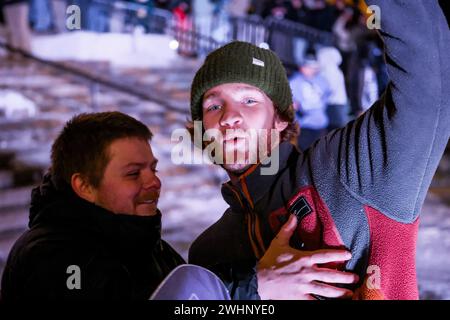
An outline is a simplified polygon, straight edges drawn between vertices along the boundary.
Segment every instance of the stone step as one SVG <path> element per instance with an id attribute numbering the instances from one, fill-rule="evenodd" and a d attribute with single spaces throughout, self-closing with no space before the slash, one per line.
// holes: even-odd
<path id="1" fill-rule="evenodd" d="M 12 163 L 15 170 L 23 170 L 24 168 L 39 169 L 45 170 L 49 166 L 50 162 L 51 142 L 45 142 L 47 143 L 42 143 L 38 146 L 20 150 L 18 150 Z"/>
<path id="2" fill-rule="evenodd" d="M 12 247 L 16 241 L 23 233 L 26 229 L 27 228 L 19 228 L 15 229 L 12 229 L 0 235 L 0 278 L 1 278 L 3 271 L 5 265 L 7 260 L 8 255 Z"/>
<path id="3" fill-rule="evenodd" d="M 5 192 L 0 192 L 0 276 L 10 250 L 15 242 L 26 229 L 28 224 L 28 201 L 24 201 L 25 197 L 29 200 L 29 188 L 27 188 L 26 193 L 24 189 Z M 14 193 L 18 194 L 18 197 L 14 197 Z M 9 204 L 9 207 L 5 206 Z"/>
<path id="4" fill-rule="evenodd" d="M 0 190 L 4 189 L 11 188 L 14 186 L 14 175 L 11 171 L 7 170 L 1 170 L 0 173 Z"/>
<path id="5" fill-rule="evenodd" d="M 42 166 L 27 166 L 22 163 L 18 162 L 13 162 L 10 169 L 2 170 L 0 172 L 0 190 L 8 190 L 12 188 L 20 186 L 24 186 L 37 183 L 42 179 L 43 175 L 47 170 L 48 165 Z M 32 160 L 31 158 L 27 160 Z"/>
<path id="6" fill-rule="evenodd" d="M 0 118 L 0 126 L 2 131 L 2 135 L 9 132 L 15 133 L 18 132 L 22 132 L 25 130 L 30 131 L 40 129 L 45 130 L 49 130 L 60 127 L 64 124 L 64 120 L 60 119 L 65 117 L 55 117 L 55 115 L 43 115 L 43 114 L 33 118 L 26 118 L 10 119 Z"/>
<path id="7" fill-rule="evenodd" d="M 28 208 L 30 201 L 31 191 L 34 186 L 28 186 L 18 187 L 10 189 L 4 190 L 0 190 L 0 216 L 3 212 L 7 212 L 12 208 Z"/>
<path id="8" fill-rule="evenodd" d="M 9 237 L 12 232 L 19 230 L 26 230 L 28 223 L 28 208 L 23 207 L 21 208 L 12 208 L 7 211 L 2 212 L 0 215 L 0 239 L 4 239 Z"/>
<path id="9" fill-rule="evenodd" d="M 10 169 L 11 167 L 11 162 L 14 158 L 15 154 L 14 151 L 10 150 L 6 150 L 4 149 L 7 143 L 5 140 L 0 139 L 0 170 L 6 169 Z"/>

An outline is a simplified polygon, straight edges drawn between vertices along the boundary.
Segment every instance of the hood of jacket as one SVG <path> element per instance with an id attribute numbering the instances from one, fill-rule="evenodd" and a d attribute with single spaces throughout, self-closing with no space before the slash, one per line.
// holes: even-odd
<path id="1" fill-rule="evenodd" d="M 339 67 L 342 63 L 342 57 L 340 53 L 336 48 L 330 47 L 327 47 L 320 49 L 317 54 L 317 58 L 322 68 L 326 68 Z"/>

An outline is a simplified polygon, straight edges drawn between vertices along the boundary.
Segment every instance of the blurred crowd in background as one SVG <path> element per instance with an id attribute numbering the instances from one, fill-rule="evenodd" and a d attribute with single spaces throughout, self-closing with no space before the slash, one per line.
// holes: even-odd
<path id="1" fill-rule="evenodd" d="M 2 5 L 2 22 L 7 26 L 10 45 L 28 52 L 31 50 L 31 31 L 35 34 L 48 34 L 66 32 L 67 6 L 76 5 L 81 9 L 81 30 L 99 32 L 123 32 L 127 30 L 114 24 L 114 6 L 120 3 L 135 8 L 135 14 L 125 16 L 122 25 L 133 25 L 132 33 L 136 26 L 141 26 L 144 32 L 153 32 L 148 23 L 149 17 L 161 17 L 168 16 L 175 21 L 178 28 L 191 34 L 195 33 L 199 39 L 206 38 L 224 43 L 232 39 L 219 35 L 231 30 L 221 22 L 239 19 L 257 26 L 254 30 L 258 31 L 258 26 L 269 19 L 285 23 L 289 26 L 302 26 L 303 30 L 329 34 L 333 41 L 327 44 L 295 33 L 288 36 L 282 31 L 268 30 L 263 38 L 251 34 L 251 39 L 245 38 L 240 40 L 257 42 L 261 41 L 271 49 L 277 52 L 286 65 L 292 88 L 297 115 L 302 131 L 300 146 L 305 149 L 317 138 L 333 129 L 341 127 L 348 121 L 358 116 L 374 103 L 386 87 L 388 80 L 383 54 L 383 46 L 374 30 L 370 30 L 365 23 L 370 13 L 364 1 L 352 0 L 192 0 L 131 0 L 127 1 L 101 0 L 3 0 Z M 197 44 L 193 56 L 203 53 Z M 288 47 L 291 59 L 285 58 Z M 178 50 L 183 54 L 183 45 Z"/>

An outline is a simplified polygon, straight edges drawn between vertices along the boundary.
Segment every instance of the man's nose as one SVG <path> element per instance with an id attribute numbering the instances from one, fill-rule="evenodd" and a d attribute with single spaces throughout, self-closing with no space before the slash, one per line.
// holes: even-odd
<path id="1" fill-rule="evenodd" d="M 159 178 L 156 174 L 157 173 L 153 171 L 149 169 L 150 170 L 145 170 L 145 171 L 142 176 L 143 176 L 143 188 L 148 189 L 160 189 L 161 187 L 161 182 Z"/>
<path id="2" fill-rule="evenodd" d="M 230 105 L 225 106 L 222 116 L 219 122 L 220 126 L 225 127 L 233 128 L 238 126 L 242 123 L 243 119 L 238 106 L 228 104 Z"/>

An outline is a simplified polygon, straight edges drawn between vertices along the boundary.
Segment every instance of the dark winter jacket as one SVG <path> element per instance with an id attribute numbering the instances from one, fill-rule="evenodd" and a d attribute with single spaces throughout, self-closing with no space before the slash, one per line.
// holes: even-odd
<path id="1" fill-rule="evenodd" d="M 189 254 L 190 262 L 210 268 L 226 281 L 234 298 L 258 299 L 255 269 L 256 262 L 263 255 L 290 212 L 299 216 L 299 223 L 291 244 L 299 249 L 312 250 L 324 248 L 346 248 L 352 252 L 352 260 L 335 267 L 357 273 L 361 280 L 357 287 L 358 298 L 418 299 L 415 260 L 416 244 L 420 211 L 433 176 L 450 136 L 450 31 L 437 0 L 367 0 L 368 5 L 378 5 L 381 10 L 381 31 L 386 47 L 386 58 L 391 82 L 386 92 L 365 114 L 342 129 L 333 131 L 302 154 L 286 142 L 280 146 L 280 169 L 276 175 L 260 175 L 262 166 L 254 166 L 241 177 L 237 185 L 225 184 L 222 188 L 223 197 L 230 206 L 221 219 L 201 235 L 192 245 Z"/>
<path id="2" fill-rule="evenodd" d="M 149 217 L 115 214 L 81 199 L 68 186 L 61 190 L 56 190 L 48 175 L 43 184 L 33 190 L 30 213 L 29 230 L 24 233 L 14 245 L 9 255 L 1 283 L 1 294 L 4 301 L 27 299 L 71 300 L 109 300 L 113 299 L 134 300 L 146 300 L 169 272 L 184 261 L 169 245 L 160 238 L 161 224 L 161 214 Z M 78 266 L 80 271 L 81 289 L 68 289 L 67 282 L 72 288 L 76 283 L 73 278 L 69 279 L 76 272 L 68 266 Z"/>

